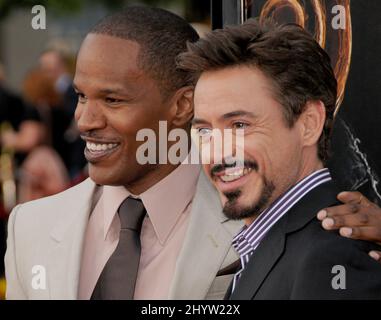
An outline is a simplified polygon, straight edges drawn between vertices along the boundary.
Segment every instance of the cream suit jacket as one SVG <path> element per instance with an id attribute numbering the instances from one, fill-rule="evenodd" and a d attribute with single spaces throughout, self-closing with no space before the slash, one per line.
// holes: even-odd
<path id="1" fill-rule="evenodd" d="M 6 299 L 77 299 L 78 286 L 84 236 L 89 217 L 99 197 L 101 186 L 97 186 L 90 178 L 78 185 L 56 195 L 19 205 L 11 213 L 8 224 L 7 250 L 5 257 L 7 288 Z M 192 205 L 191 215 L 185 239 L 176 264 L 176 268 L 169 292 L 169 299 L 222 299 L 232 278 L 232 274 L 215 277 L 218 271 L 236 261 L 238 257 L 231 245 L 232 238 L 243 224 L 239 222 L 230 221 L 223 215 L 218 195 L 203 173 L 201 172 Z"/>

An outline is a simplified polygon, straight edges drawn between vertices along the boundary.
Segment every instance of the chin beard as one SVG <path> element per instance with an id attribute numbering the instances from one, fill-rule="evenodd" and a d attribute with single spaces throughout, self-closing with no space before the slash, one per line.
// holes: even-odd
<path id="1" fill-rule="evenodd" d="M 238 200 L 243 191 L 239 190 L 225 194 L 228 200 L 223 208 L 223 212 L 227 218 L 234 220 L 240 220 L 248 218 L 256 217 L 265 209 L 268 204 L 271 197 L 275 189 L 275 185 L 270 181 L 264 180 L 264 187 L 258 201 L 249 206 L 243 207 L 238 204 Z"/>

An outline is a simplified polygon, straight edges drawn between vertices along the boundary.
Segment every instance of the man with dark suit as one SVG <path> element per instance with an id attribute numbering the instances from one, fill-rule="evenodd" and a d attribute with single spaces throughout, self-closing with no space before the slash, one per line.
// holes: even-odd
<path id="1" fill-rule="evenodd" d="M 337 233 L 324 231 L 315 213 L 329 206 L 338 204 L 336 197 L 338 192 L 325 165 L 328 158 L 329 139 L 336 103 L 337 85 L 328 55 L 310 35 L 297 25 L 286 25 L 278 26 L 269 21 L 251 20 L 242 25 L 214 31 L 205 38 L 188 46 L 188 51 L 180 56 L 179 67 L 193 75 L 198 81 L 194 92 L 195 114 L 193 126 L 202 138 L 201 148 L 216 144 L 215 130 L 220 131 L 224 137 L 230 132 L 244 139 L 236 143 L 232 151 L 214 154 L 209 165 L 204 165 L 205 170 L 219 192 L 225 215 L 230 219 L 244 220 L 245 225 L 233 240 L 233 245 L 239 254 L 241 266 L 235 275 L 226 297 L 232 299 L 381 299 L 381 268 L 375 260 L 369 259 L 368 251 L 380 249 L 374 244 L 342 237 Z"/>

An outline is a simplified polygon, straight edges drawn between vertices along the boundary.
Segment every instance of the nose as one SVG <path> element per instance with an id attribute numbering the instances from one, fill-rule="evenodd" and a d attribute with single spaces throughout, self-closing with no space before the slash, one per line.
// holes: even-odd
<path id="1" fill-rule="evenodd" d="M 106 126 L 106 119 L 103 113 L 101 106 L 96 103 L 89 100 L 85 103 L 78 103 L 75 113 L 75 119 L 77 123 L 78 130 L 82 133 L 102 129 Z"/>
<path id="2" fill-rule="evenodd" d="M 238 159 L 244 159 L 244 139 L 242 135 L 236 136 L 231 129 L 219 128 L 215 128 L 206 143 L 202 144 L 201 151 L 201 157 L 204 164 L 211 164 L 234 163 Z"/>

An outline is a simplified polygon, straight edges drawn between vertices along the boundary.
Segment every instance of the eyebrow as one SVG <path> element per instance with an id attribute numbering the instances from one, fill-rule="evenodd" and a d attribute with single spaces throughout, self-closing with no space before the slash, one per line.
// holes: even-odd
<path id="1" fill-rule="evenodd" d="M 126 94 L 125 90 L 121 88 L 105 88 L 107 89 L 102 89 L 99 91 L 103 94 Z M 81 91 L 75 83 L 72 84 L 72 85 L 75 91 Z"/>
<path id="2" fill-rule="evenodd" d="M 236 117 L 241 116 L 250 117 L 255 118 L 257 116 L 252 112 L 241 110 L 236 110 L 238 111 L 233 111 L 222 115 L 220 118 L 220 119 L 225 120 Z"/>
<path id="3" fill-rule="evenodd" d="M 123 89 L 113 88 L 110 88 L 106 89 L 101 89 L 100 92 L 104 94 L 121 94 L 125 93 Z"/>
<path id="4" fill-rule="evenodd" d="M 240 110 L 236 110 L 238 111 L 233 111 L 222 115 L 219 117 L 221 121 L 222 120 L 227 120 L 236 117 L 242 116 L 254 118 L 257 116 L 253 113 L 248 111 Z M 192 123 L 192 125 L 199 124 L 204 124 L 209 122 L 205 120 L 200 118 L 193 118 Z"/>
<path id="5" fill-rule="evenodd" d="M 191 122 L 192 125 L 199 124 L 203 124 L 208 122 L 200 118 L 193 118 Z"/>

